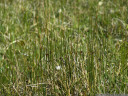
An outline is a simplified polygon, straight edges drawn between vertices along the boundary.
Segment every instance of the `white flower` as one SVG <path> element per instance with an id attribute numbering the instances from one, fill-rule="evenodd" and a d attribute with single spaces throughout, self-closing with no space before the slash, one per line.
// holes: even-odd
<path id="1" fill-rule="evenodd" d="M 102 6 L 103 2 L 101 1 L 97 4 L 100 6 Z"/>
<path id="2" fill-rule="evenodd" d="M 111 8 L 110 13 L 114 13 L 114 9 L 113 11 Z"/>
<path id="3" fill-rule="evenodd" d="M 56 66 L 56 69 L 59 70 L 61 69 L 61 66 Z"/>
<path id="4" fill-rule="evenodd" d="M 60 8 L 58 12 L 61 13 L 62 11 Z"/>
<path id="5" fill-rule="evenodd" d="M 124 40 L 116 38 L 115 41 L 123 42 L 122 41 Z"/>

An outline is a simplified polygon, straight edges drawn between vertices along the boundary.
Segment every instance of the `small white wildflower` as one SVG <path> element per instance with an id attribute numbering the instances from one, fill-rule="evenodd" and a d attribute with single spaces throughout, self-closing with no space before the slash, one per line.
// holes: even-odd
<path id="1" fill-rule="evenodd" d="M 114 10 L 112 9 L 111 8 L 110 13 L 114 13 Z"/>
<path id="2" fill-rule="evenodd" d="M 65 25 L 68 23 L 64 22 L 62 23 Z"/>
<path id="3" fill-rule="evenodd" d="M 124 41 L 120 39 L 119 42 L 120 42 Z"/>
<path id="4" fill-rule="evenodd" d="M 97 4 L 100 6 L 102 6 L 103 2 L 101 1 Z"/>
<path id="5" fill-rule="evenodd" d="M 22 55 L 26 56 L 30 56 L 28 54 L 25 53 Z"/>
<path id="6" fill-rule="evenodd" d="M 58 12 L 61 13 L 62 11 L 60 8 Z"/>
<path id="7" fill-rule="evenodd" d="M 123 42 L 122 41 L 124 40 L 116 38 L 115 41 Z"/>
<path id="8" fill-rule="evenodd" d="M 56 69 L 59 70 L 61 69 L 61 66 L 56 66 Z"/>

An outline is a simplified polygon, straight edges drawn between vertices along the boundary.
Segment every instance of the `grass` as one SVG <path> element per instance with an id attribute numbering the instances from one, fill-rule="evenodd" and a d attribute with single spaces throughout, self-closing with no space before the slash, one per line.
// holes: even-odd
<path id="1" fill-rule="evenodd" d="M 103 94 L 107 93 L 114 94 L 128 94 L 128 5 L 128 0 L 113 0 L 115 1 L 107 0 L 43 0 L 0 0 L 0 95 L 3 96 L 72 96 L 94 96 L 97 94 Z"/>

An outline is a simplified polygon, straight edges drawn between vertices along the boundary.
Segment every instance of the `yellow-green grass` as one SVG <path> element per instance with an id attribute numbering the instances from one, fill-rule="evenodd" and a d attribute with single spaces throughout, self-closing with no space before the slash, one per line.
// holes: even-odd
<path id="1" fill-rule="evenodd" d="M 61 0 L 0 0 L 0 95 L 7 96 L 94 96 L 97 94 L 103 94 L 107 93 L 114 94 L 128 94 L 128 0 Z"/>

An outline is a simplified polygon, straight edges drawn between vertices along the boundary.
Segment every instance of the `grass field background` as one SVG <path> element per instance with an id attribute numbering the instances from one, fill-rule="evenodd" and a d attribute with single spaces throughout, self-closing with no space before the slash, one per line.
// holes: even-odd
<path id="1" fill-rule="evenodd" d="M 0 0 L 0 95 L 3 96 L 94 96 L 97 94 L 103 94 L 107 93 L 112 94 L 128 94 L 128 0 L 62 0 Z"/>

